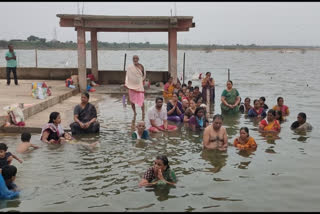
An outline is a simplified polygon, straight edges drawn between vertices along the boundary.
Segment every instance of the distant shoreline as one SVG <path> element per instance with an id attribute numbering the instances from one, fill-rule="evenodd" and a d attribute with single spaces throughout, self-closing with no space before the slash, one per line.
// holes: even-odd
<path id="1" fill-rule="evenodd" d="M 283 48 L 267 48 L 263 47 L 265 48 L 211 48 L 213 49 L 205 48 L 178 48 L 178 50 L 202 51 L 208 52 L 223 51 L 281 51 L 285 52 L 290 51 L 320 51 L 320 47 L 308 48 L 299 48 L 295 47 L 289 48 L 291 47 Z M 98 50 L 123 51 L 122 50 L 130 51 L 143 50 L 162 50 L 166 51 L 169 49 L 165 48 L 98 48 Z M 50 50 L 54 51 L 61 50 L 59 51 L 68 50 L 78 50 L 75 48 L 15 48 L 15 50 L 35 50 L 35 49 L 39 50 L 43 50 L 50 51 Z M 0 48 L 0 50 L 7 50 L 7 48 Z M 92 50 L 89 48 L 85 49 L 88 50 Z"/>

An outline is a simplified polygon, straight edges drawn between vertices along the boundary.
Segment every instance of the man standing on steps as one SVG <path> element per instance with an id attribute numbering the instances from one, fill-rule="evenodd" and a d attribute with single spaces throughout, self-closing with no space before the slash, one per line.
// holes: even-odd
<path id="1" fill-rule="evenodd" d="M 142 64 L 139 63 L 139 58 L 137 55 L 133 55 L 133 64 L 128 66 L 126 70 L 125 85 L 126 89 L 127 87 L 129 91 L 129 98 L 134 113 L 136 116 L 136 112 L 135 105 L 136 104 L 141 107 L 142 113 L 143 115 L 144 113 L 144 81 L 146 77 L 146 73 Z"/>
<path id="2" fill-rule="evenodd" d="M 7 84 L 9 87 L 10 83 L 10 74 L 12 70 L 12 72 L 14 77 L 15 85 L 18 85 L 18 83 L 16 71 L 17 63 L 16 58 L 16 54 L 13 48 L 13 46 L 14 45 L 10 44 L 8 46 L 9 51 L 7 52 L 6 53 L 5 58 L 7 61 L 6 74 L 7 72 Z"/>

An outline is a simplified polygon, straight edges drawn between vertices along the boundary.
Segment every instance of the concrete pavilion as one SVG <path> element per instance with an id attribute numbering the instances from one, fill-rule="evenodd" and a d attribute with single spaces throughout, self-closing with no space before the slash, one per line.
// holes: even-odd
<path id="1" fill-rule="evenodd" d="M 189 31 L 189 28 L 195 27 L 195 23 L 192 22 L 193 16 L 116 16 L 88 15 L 66 14 L 57 14 L 56 16 L 60 18 L 60 27 L 74 27 L 77 32 L 78 56 L 78 70 L 80 91 L 86 90 L 86 61 L 85 32 L 90 30 L 91 36 L 91 55 L 92 73 L 98 81 L 98 60 L 97 33 L 100 32 L 168 32 L 168 69 L 175 82 L 177 81 L 177 31 Z"/>

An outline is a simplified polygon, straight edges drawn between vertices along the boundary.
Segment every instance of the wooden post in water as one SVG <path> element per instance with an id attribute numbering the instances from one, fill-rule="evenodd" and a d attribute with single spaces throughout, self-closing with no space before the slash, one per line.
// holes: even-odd
<path id="1" fill-rule="evenodd" d="M 230 81 L 230 69 L 228 67 L 228 81 Z"/>
<path id="2" fill-rule="evenodd" d="M 183 85 L 185 82 L 185 53 L 184 51 L 183 64 Z"/>
<path id="3" fill-rule="evenodd" d="M 123 71 L 125 71 L 126 64 L 126 60 L 127 54 L 125 52 L 124 62 L 124 66 Z"/>
<path id="4" fill-rule="evenodd" d="M 37 49 L 35 49 L 35 59 L 36 69 L 38 67 L 38 63 L 37 54 Z"/>

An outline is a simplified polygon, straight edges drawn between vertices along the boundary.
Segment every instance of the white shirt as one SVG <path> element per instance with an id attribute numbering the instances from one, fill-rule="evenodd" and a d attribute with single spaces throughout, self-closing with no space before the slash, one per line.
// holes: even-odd
<path id="1" fill-rule="evenodd" d="M 155 105 L 148 110 L 146 124 L 146 128 L 148 129 L 152 127 L 150 120 L 154 120 L 156 126 L 160 126 L 163 125 L 163 121 L 166 120 L 167 120 L 167 114 L 166 107 L 165 109 L 163 105 L 160 111 L 158 111 L 155 106 Z"/>

